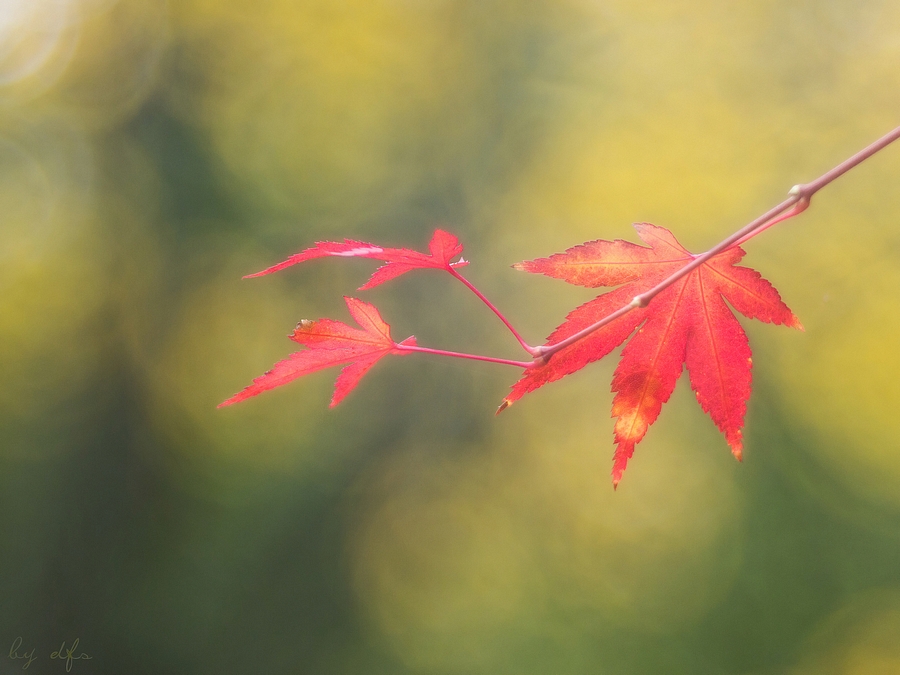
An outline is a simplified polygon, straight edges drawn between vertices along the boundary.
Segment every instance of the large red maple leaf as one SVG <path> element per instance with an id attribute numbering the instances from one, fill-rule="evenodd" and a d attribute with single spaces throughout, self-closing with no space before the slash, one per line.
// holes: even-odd
<path id="1" fill-rule="evenodd" d="M 636 445 L 659 415 L 662 404 L 668 400 L 686 363 L 692 387 L 700 404 L 723 433 L 736 458 L 741 459 L 743 422 L 751 387 L 751 352 L 746 334 L 725 301 L 747 317 L 803 329 L 772 285 L 752 269 L 735 265 L 745 254 L 736 246 L 713 257 L 658 294 L 648 306 L 631 311 L 549 357 L 544 364 L 528 369 L 501 405 L 501 410 L 527 393 L 574 372 L 608 354 L 636 331 L 624 349 L 612 382 L 615 447 L 612 481 L 617 485 Z M 643 222 L 634 226 L 647 247 L 620 240 L 596 240 L 569 249 L 563 253 L 514 265 L 517 269 L 543 274 L 587 287 L 618 287 L 573 310 L 548 338 L 547 345 L 558 343 L 624 306 L 695 258 L 679 244 L 669 230 Z"/>
<path id="2" fill-rule="evenodd" d="M 334 393 L 330 404 L 333 408 L 357 385 L 363 376 L 375 363 L 388 354 L 403 354 L 391 337 L 390 328 L 373 305 L 355 298 L 345 297 L 349 312 L 362 329 L 355 328 L 333 319 L 305 320 L 300 322 L 290 338 L 307 348 L 275 364 L 272 369 L 254 380 L 252 384 L 217 406 L 224 407 L 244 400 L 308 374 L 330 367 L 346 363 L 336 381 Z M 415 337 L 410 337 L 398 344 L 405 345 L 415 345 Z"/>

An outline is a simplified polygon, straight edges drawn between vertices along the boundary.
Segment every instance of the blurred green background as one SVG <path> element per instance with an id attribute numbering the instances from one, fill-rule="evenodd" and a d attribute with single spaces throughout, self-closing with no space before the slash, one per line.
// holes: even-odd
<path id="1" fill-rule="evenodd" d="M 357 293 L 374 262 L 319 260 L 264 279 L 240 279 L 315 242 L 347 237 L 422 250 L 435 226 L 455 232 L 466 245 L 467 273 L 535 344 L 592 292 L 512 271 L 508 265 L 595 238 L 635 238 L 630 222 L 649 221 L 671 228 L 689 249 L 702 251 L 900 122 L 900 4 L 893 0 L 480 0 L 1 0 L 0 28 L 0 673 L 23 669 L 6 651 L 18 637 L 37 656 L 28 673 L 64 672 L 65 663 L 48 657 L 64 641 L 93 658 L 71 664 L 80 673 L 546 674 L 875 674 L 900 672 L 900 147 L 890 147 L 819 194 L 809 212 L 751 241 L 747 261 L 776 285 L 807 331 L 748 324 L 756 370 L 740 466 L 683 381 L 634 457 L 617 494 L 611 488 L 610 358 L 528 397 L 496 419 L 493 411 L 519 373 L 506 367 L 425 358 L 387 359 L 334 411 L 326 408 L 336 370 L 320 373 L 227 410 L 214 407 L 293 350 L 286 336 L 300 318 L 348 318 L 341 295 Z M 401 339 L 414 332 L 424 345 L 520 358 L 519 348 L 475 298 L 440 275 L 423 271 L 366 293 Z"/>

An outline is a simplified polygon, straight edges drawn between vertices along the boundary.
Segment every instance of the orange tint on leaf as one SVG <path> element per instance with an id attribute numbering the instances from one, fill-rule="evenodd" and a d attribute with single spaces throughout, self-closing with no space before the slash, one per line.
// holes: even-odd
<path id="1" fill-rule="evenodd" d="M 725 300 L 747 317 L 803 329 L 772 285 L 752 269 L 735 265 L 745 255 L 741 248 L 725 250 L 658 294 L 647 307 L 633 310 L 550 357 L 545 364 L 527 370 L 503 402 L 503 408 L 541 386 L 572 373 L 608 354 L 635 333 L 624 349 L 612 383 L 615 448 L 612 481 L 617 486 L 637 443 L 642 439 L 671 394 L 685 364 L 698 402 L 721 430 L 737 459 L 741 459 L 743 421 L 751 388 L 751 354 L 747 337 Z M 634 225 L 647 247 L 627 242 L 598 240 L 571 248 L 567 252 L 515 265 L 517 269 L 546 275 L 587 287 L 621 286 L 573 310 L 548 339 L 547 345 L 557 343 L 607 316 L 684 266 L 694 257 L 664 228 L 645 223 Z"/>
<path id="2" fill-rule="evenodd" d="M 436 230 L 429 244 L 429 254 L 423 253 L 409 249 L 385 248 L 372 244 L 347 239 L 343 242 L 319 242 L 314 246 L 292 256 L 286 260 L 260 272 L 248 275 L 243 278 L 250 278 L 266 275 L 312 259 L 331 256 L 338 257 L 357 257 L 381 260 L 387 263 L 375 271 L 370 278 L 359 290 L 366 290 L 415 269 L 448 269 L 468 265 L 466 261 L 451 262 L 453 258 L 461 255 L 463 248 L 455 236 L 442 230 Z"/>
<path id="3" fill-rule="evenodd" d="M 341 322 L 329 319 L 300 322 L 290 338 L 308 348 L 293 354 L 276 364 L 270 371 L 255 379 L 251 385 L 222 403 L 218 407 L 234 404 L 305 375 L 330 367 L 346 363 L 336 381 L 334 393 L 330 404 L 333 408 L 356 386 L 364 375 L 376 362 L 389 353 L 402 354 L 390 336 L 390 328 L 373 305 L 358 299 L 344 297 L 351 315 L 361 328 L 355 328 Z M 400 344 L 415 345 L 415 339 L 411 337 Z"/>

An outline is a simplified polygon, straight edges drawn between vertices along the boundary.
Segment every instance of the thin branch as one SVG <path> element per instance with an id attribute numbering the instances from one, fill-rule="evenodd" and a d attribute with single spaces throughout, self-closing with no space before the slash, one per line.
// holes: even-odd
<path id="1" fill-rule="evenodd" d="M 530 368 L 535 366 L 535 361 L 519 361 L 507 359 L 436 349 L 400 343 L 396 343 L 393 348 L 399 351 L 416 352 L 434 355 L 451 357 L 495 363 L 523 368 Z"/>
<path id="2" fill-rule="evenodd" d="M 799 200 L 788 210 L 768 221 L 740 239 L 732 245 L 733 247 L 740 246 L 747 241 L 769 228 L 779 223 L 798 215 L 807 209 L 810 203 L 809 199 L 805 196 L 801 196 Z"/>
<path id="3" fill-rule="evenodd" d="M 808 200 L 817 192 L 848 171 L 878 152 L 891 143 L 900 138 L 900 126 L 893 130 L 849 158 L 811 183 L 794 187 L 791 192 L 795 190 L 802 196 L 806 196 Z"/>
<path id="4" fill-rule="evenodd" d="M 788 198 L 702 254 L 697 255 L 683 267 L 647 291 L 634 297 L 631 302 L 584 329 L 557 343 L 538 348 L 539 354 L 535 360 L 536 365 L 543 363 L 554 354 L 589 335 L 634 309 L 646 307 L 658 294 L 722 251 L 742 243 L 771 226 L 800 213 L 807 208 L 814 194 L 900 137 L 900 126 L 893 130 L 810 183 L 795 185 L 789 192 Z"/>
<path id="5" fill-rule="evenodd" d="M 448 267 L 450 274 L 460 281 L 480 299 L 501 321 L 512 334 L 526 352 L 536 358 L 542 354 L 542 347 L 531 347 L 494 304 L 489 301 L 475 286 L 452 267 Z"/>

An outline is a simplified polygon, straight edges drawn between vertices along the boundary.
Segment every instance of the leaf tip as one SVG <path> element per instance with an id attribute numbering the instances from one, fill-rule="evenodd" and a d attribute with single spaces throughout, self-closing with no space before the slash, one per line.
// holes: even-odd
<path id="1" fill-rule="evenodd" d="M 617 487 L 622 478 L 627 465 L 627 462 L 633 453 L 635 444 L 626 442 L 624 445 L 620 442 L 615 452 L 613 466 L 611 473 L 611 477 L 614 490 L 617 490 Z"/>
<path id="2" fill-rule="evenodd" d="M 356 289 L 358 291 L 362 291 L 369 290 L 374 287 L 378 286 L 382 282 L 370 278 L 361 286 Z"/>
<path id="3" fill-rule="evenodd" d="M 305 344 L 302 341 L 304 333 L 313 327 L 316 322 L 308 319 L 301 319 L 297 324 L 292 332 L 287 337 L 292 340 L 301 344 Z"/>
<path id="4" fill-rule="evenodd" d="M 243 390 L 224 401 L 218 404 L 215 408 L 219 409 L 230 406 L 243 400 L 248 397 Z"/>
<path id="5" fill-rule="evenodd" d="M 495 411 L 495 416 L 498 415 L 504 410 L 509 407 L 512 403 L 509 399 L 504 399 L 504 400 L 498 408 L 496 412 Z"/>

